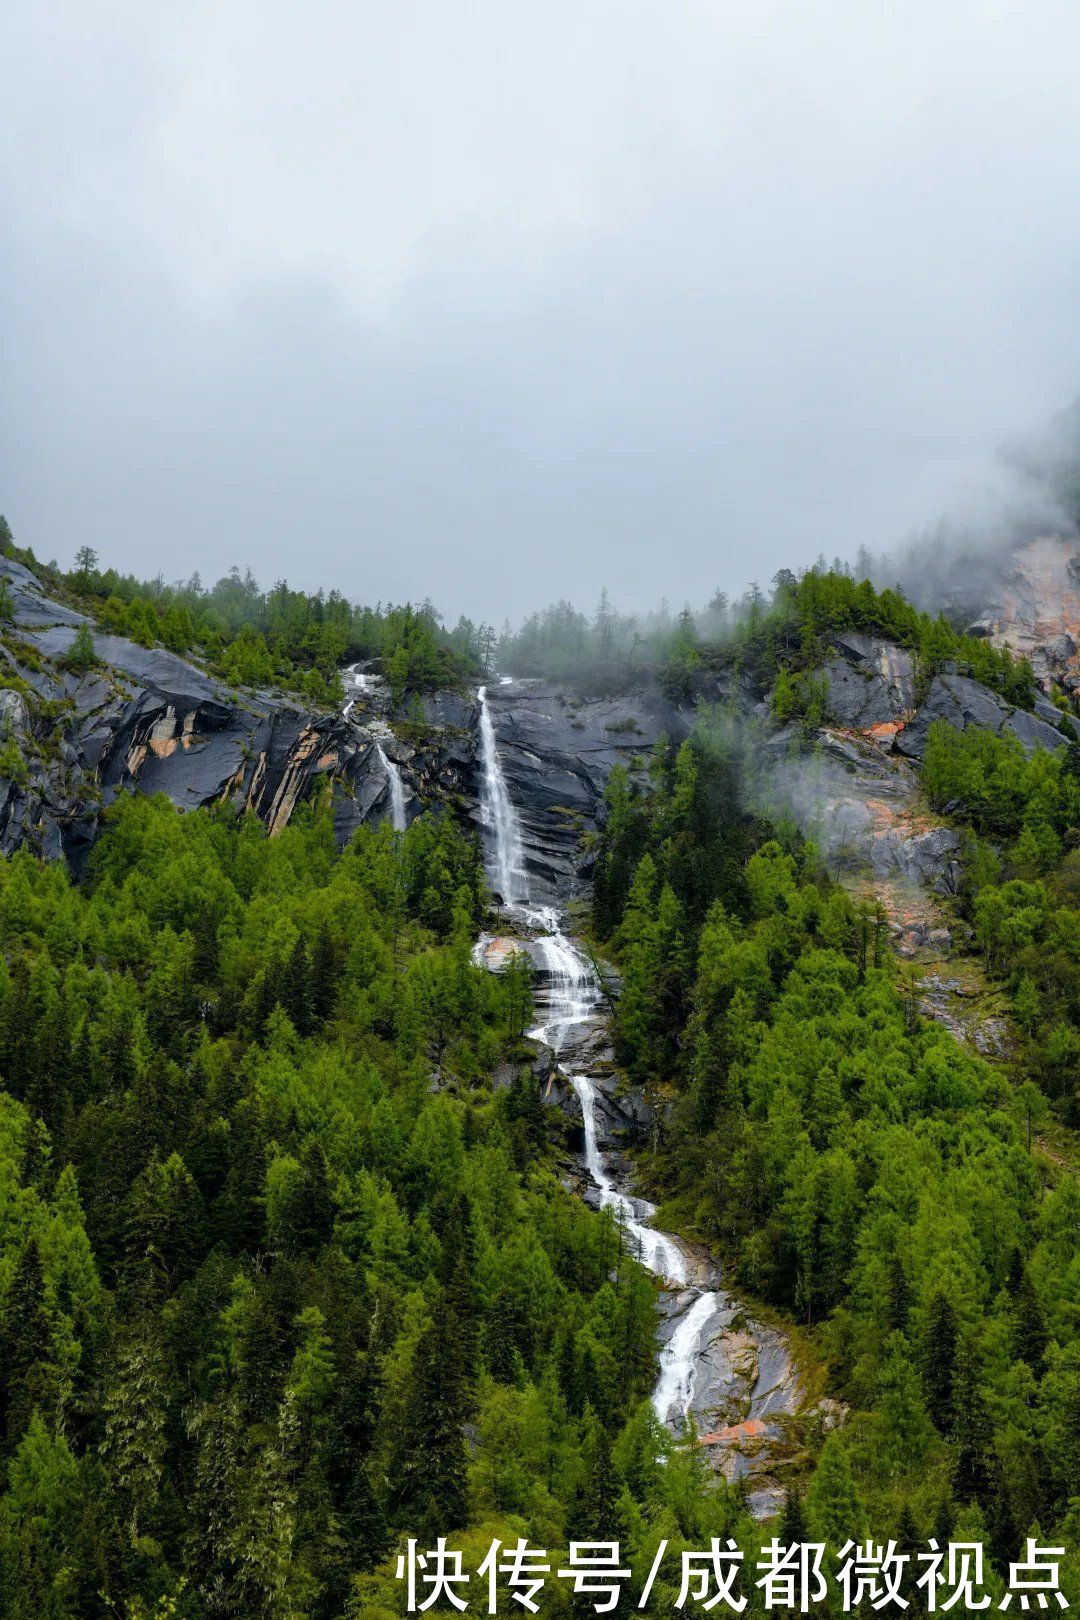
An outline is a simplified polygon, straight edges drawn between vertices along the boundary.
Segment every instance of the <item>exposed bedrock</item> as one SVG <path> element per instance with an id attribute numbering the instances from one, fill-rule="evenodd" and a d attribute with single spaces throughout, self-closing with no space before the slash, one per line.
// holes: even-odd
<path id="1" fill-rule="evenodd" d="M 661 736 L 685 737 L 693 717 L 666 701 L 654 686 L 643 686 L 616 697 L 580 698 L 543 681 L 523 680 L 487 686 L 487 700 L 497 738 L 503 772 L 519 818 L 526 865 L 534 894 L 563 899 L 575 893 L 590 869 L 579 848 L 583 831 L 597 824 L 607 779 L 615 763 L 632 764 L 636 756 L 646 756 Z"/>
<path id="2" fill-rule="evenodd" d="M 1044 687 L 1057 680 L 1069 690 L 1080 690 L 1080 543 L 1075 536 L 1045 535 L 1002 553 L 990 566 L 993 579 L 982 578 L 977 599 L 962 598 L 970 613 L 970 631 L 1029 659 Z"/>
<path id="3" fill-rule="evenodd" d="M 123 792 L 163 793 L 183 810 L 226 801 L 255 812 L 274 833 L 286 825 L 298 804 L 325 786 L 332 792 L 335 829 L 341 843 L 364 821 L 390 814 L 390 780 L 373 731 L 333 713 L 313 713 L 281 694 L 259 691 L 234 692 L 198 667 L 164 649 L 146 649 L 121 636 L 95 635 L 96 666 L 81 674 L 63 666 L 82 617 L 48 598 L 36 578 L 16 561 L 0 559 L 15 606 L 16 652 L 5 650 L 8 677 L 20 678 L 49 709 L 25 701 L 19 691 L 3 692 L 0 728 L 16 745 L 23 766 L 14 778 L 0 778 L 0 852 L 9 853 L 24 843 L 50 859 L 64 855 L 78 869 L 96 836 L 102 809 Z M 456 788 L 464 783 L 471 760 L 459 743 L 415 756 L 414 773 L 433 790 L 443 778 Z"/>
<path id="4" fill-rule="evenodd" d="M 935 720 L 943 720 L 960 730 L 975 724 L 999 733 L 1011 730 L 1029 753 L 1040 747 L 1053 751 L 1067 744 L 1057 726 L 1058 710 L 1044 699 L 1040 700 L 1035 714 L 1013 707 L 996 693 L 974 680 L 955 674 L 942 674 L 935 677 L 911 724 L 897 736 L 895 745 L 900 752 L 920 760 L 925 752 L 929 729 Z"/>

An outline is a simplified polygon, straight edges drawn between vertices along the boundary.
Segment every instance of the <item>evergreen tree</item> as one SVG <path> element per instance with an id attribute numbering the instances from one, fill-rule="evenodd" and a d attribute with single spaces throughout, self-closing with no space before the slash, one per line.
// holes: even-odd
<path id="1" fill-rule="evenodd" d="M 806 1504 L 807 1517 L 816 1537 L 835 1551 L 849 1539 L 857 1541 L 864 1524 L 863 1510 L 852 1476 L 844 1444 L 839 1435 L 833 1434 L 827 1440 L 808 1489 Z"/>
<path id="2" fill-rule="evenodd" d="M 890 1257 L 888 1271 L 888 1299 L 886 1320 L 889 1328 L 894 1332 L 907 1333 L 911 1303 L 910 1287 L 904 1265 L 900 1256 L 895 1253 Z"/>
<path id="3" fill-rule="evenodd" d="M 619 1529 L 616 1507 L 619 1489 L 619 1483 L 614 1466 L 611 1444 L 607 1432 L 591 1405 L 587 1405 L 584 1412 L 582 1454 L 584 1469 L 580 1514 L 582 1536 L 590 1540 L 607 1541 L 618 1539 Z"/>
<path id="4" fill-rule="evenodd" d="M 445 1534 L 466 1524 L 468 1517 L 467 1458 L 463 1430 L 468 1408 L 468 1371 L 453 1333 L 455 1317 L 442 1290 L 433 1302 L 431 1317 L 417 1344 L 410 1392 L 399 1442 L 393 1489 L 394 1504 L 399 1521 L 414 1525 L 425 1534 Z"/>
<path id="5" fill-rule="evenodd" d="M 961 1501 L 987 1501 L 990 1493 L 990 1455 L 992 1440 L 992 1428 L 981 1381 L 981 1370 L 976 1352 L 969 1340 L 959 1347 L 956 1362 L 953 1427 L 958 1450 L 954 1476 L 954 1491 Z"/>
<path id="6" fill-rule="evenodd" d="M 1040 1378 L 1044 1367 L 1045 1352 L 1048 1336 L 1044 1314 L 1029 1269 L 1023 1266 L 1012 1309 L 1012 1333 L 1014 1354 L 1029 1365 L 1036 1378 Z"/>
<path id="7" fill-rule="evenodd" d="M 51 1427 L 58 1419 L 59 1371 L 54 1360 L 53 1336 L 46 1306 L 43 1269 L 37 1239 L 30 1237 L 18 1257 L 0 1322 L 0 1363 L 5 1369 L 0 1385 L 0 1415 L 9 1448 L 24 1434 L 35 1412 Z"/>
<path id="8" fill-rule="evenodd" d="M 940 1432 L 947 1433 L 953 1428 L 955 1412 L 955 1396 L 954 1392 L 957 1346 L 957 1325 L 955 1311 L 947 1295 L 940 1290 L 931 1298 L 922 1350 L 922 1373 L 928 1413 Z"/>
<path id="9" fill-rule="evenodd" d="M 809 1539 L 809 1533 L 804 1510 L 802 1497 L 798 1491 L 788 1488 L 785 1492 L 777 1535 L 781 1543 L 786 1546 L 797 1545 Z"/>
<path id="10" fill-rule="evenodd" d="M 108 1377 L 101 1397 L 104 1428 L 101 1450 L 113 1490 L 121 1501 L 132 1544 L 143 1534 L 152 1533 L 162 1520 L 162 1485 L 165 1474 L 166 1424 L 166 1370 L 156 1325 L 151 1317 L 122 1331 L 108 1365 Z"/>

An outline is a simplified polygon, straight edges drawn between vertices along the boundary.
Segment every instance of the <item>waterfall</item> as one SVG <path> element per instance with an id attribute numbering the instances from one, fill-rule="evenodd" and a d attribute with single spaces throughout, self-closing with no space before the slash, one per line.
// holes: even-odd
<path id="1" fill-rule="evenodd" d="M 378 757 L 388 777 L 390 793 L 392 826 L 398 831 L 405 831 L 407 824 L 407 818 L 403 784 L 400 770 L 397 764 L 388 758 L 380 741 L 376 739 L 375 745 Z"/>
<path id="2" fill-rule="evenodd" d="M 486 686 L 481 686 L 476 694 L 480 708 L 480 733 L 483 770 L 480 806 L 482 822 L 487 835 L 489 854 L 489 878 L 505 906 L 527 901 L 529 890 L 519 823 L 508 792 L 498 753 L 494 730 L 488 706 Z"/>
<path id="3" fill-rule="evenodd" d="M 684 1421 L 690 1410 L 694 1393 L 697 1360 L 703 1347 L 709 1343 L 709 1325 L 719 1306 L 716 1294 L 704 1291 L 696 1299 L 680 1320 L 671 1338 L 662 1350 L 660 1376 L 652 1397 L 654 1412 L 663 1424 L 673 1415 Z"/>
<path id="4" fill-rule="evenodd" d="M 485 686 L 478 688 L 482 763 L 481 818 L 487 835 L 489 879 L 507 908 L 511 906 L 529 934 L 531 956 L 542 972 L 536 998 L 540 1021 L 529 1036 L 550 1046 L 562 1058 L 560 1069 L 581 1101 L 586 1167 L 602 1208 L 611 1209 L 629 1251 L 670 1290 L 679 1291 L 679 1314 L 670 1340 L 662 1347 L 653 1404 L 660 1421 L 679 1429 L 691 1410 L 698 1362 L 711 1343 L 721 1299 L 690 1284 L 687 1255 L 674 1238 L 650 1225 L 656 1206 L 623 1193 L 615 1186 L 599 1144 L 599 1091 L 591 1076 L 578 1070 L 573 1058 L 574 1041 L 600 1022 L 601 989 L 593 967 L 565 932 L 558 912 L 553 907 L 531 906 L 520 828 L 500 762 Z"/>
<path id="5" fill-rule="evenodd" d="M 656 1208 L 646 1200 L 626 1195 L 615 1186 L 599 1144 L 598 1089 L 592 1077 L 576 1071 L 572 1061 L 560 1065 L 582 1106 L 585 1166 L 598 1194 L 601 1207 L 610 1209 L 626 1240 L 626 1248 L 669 1289 L 680 1291 L 682 1309 L 671 1337 L 661 1350 L 659 1377 L 653 1395 L 653 1406 L 661 1422 L 680 1428 L 689 1416 L 694 1396 L 698 1360 L 711 1343 L 721 1302 L 717 1294 L 690 1284 L 686 1254 L 674 1238 L 650 1225 Z M 540 992 L 547 1020 L 529 1033 L 553 1047 L 557 1054 L 564 1050 L 575 1027 L 588 1025 L 598 1019 L 599 987 L 591 966 L 562 931 L 556 912 L 539 908 L 525 913 L 530 926 L 546 930 L 534 935 L 534 946 L 547 978 Z"/>
<path id="6" fill-rule="evenodd" d="M 404 831 L 408 824 L 404 787 L 399 766 L 387 756 L 380 737 L 376 735 L 373 739 L 378 759 L 388 780 L 392 824 L 395 830 Z M 355 694 L 345 703 L 341 717 L 347 722 L 359 696 L 365 696 L 374 691 L 376 684 L 381 678 L 357 669 L 354 664 L 342 671 L 343 679 Z M 372 725 L 370 730 L 365 730 L 365 735 L 371 736 L 371 731 L 381 728 L 384 735 L 391 736 L 390 729 L 380 722 Z"/>
<path id="7" fill-rule="evenodd" d="M 535 995 L 541 1010 L 550 1016 L 530 1033 L 533 1038 L 542 1040 L 559 1053 L 573 1028 L 588 1023 L 595 1015 L 600 991 L 594 975 L 580 954 L 562 932 L 557 912 L 551 907 L 538 907 L 525 912 L 525 919 L 531 929 L 539 930 L 534 937 L 534 960 L 538 959 L 544 975 Z"/>
<path id="8" fill-rule="evenodd" d="M 683 1251 L 669 1235 L 646 1224 L 655 1212 L 655 1207 L 646 1200 L 627 1196 L 617 1191 L 612 1183 L 599 1148 L 596 1114 L 597 1094 L 594 1082 L 585 1075 L 569 1075 L 570 1081 L 582 1105 L 584 1127 L 586 1167 L 600 1194 L 601 1207 L 611 1208 L 619 1224 L 630 1240 L 631 1251 L 648 1269 L 668 1283 L 684 1288 L 687 1284 L 687 1266 Z"/>

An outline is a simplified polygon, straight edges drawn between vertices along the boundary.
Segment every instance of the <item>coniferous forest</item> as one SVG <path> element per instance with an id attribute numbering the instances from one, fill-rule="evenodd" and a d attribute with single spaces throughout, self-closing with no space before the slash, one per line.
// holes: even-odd
<path id="1" fill-rule="evenodd" d="M 1080 1615 L 1080 405 L 1078 0 L 993 4 L 435 0 L 10 2 L 2 8 L 0 523 L 0 1620 L 540 1620 Z"/>
<path id="2" fill-rule="evenodd" d="M 1068 1547 L 1062 1590 L 1074 1592 L 1080 1491 L 1080 1195 L 1073 1166 L 1047 1159 L 1040 1131 L 1075 1129 L 1075 752 L 1025 754 L 1015 739 L 933 723 L 921 772 L 928 802 L 946 807 L 965 839 L 958 910 L 970 919 L 974 949 L 1013 1005 L 1022 1045 L 1014 1070 L 986 1061 L 923 1012 L 877 907 L 839 881 L 814 843 L 752 791 L 759 740 L 722 705 L 699 703 L 689 733 L 611 770 L 590 857 L 589 913 L 577 921 L 619 980 L 610 1018 L 619 1072 L 662 1121 L 637 1145 L 636 1174 L 670 1225 L 723 1255 L 730 1283 L 787 1332 L 804 1377 L 826 1404 L 792 1427 L 794 1446 L 780 1520 L 754 1517 L 745 1488 L 713 1473 L 693 1439 L 675 1440 L 653 1413 L 659 1295 L 607 1212 L 592 1211 L 565 1182 L 573 1128 L 546 1102 L 529 1041 L 533 988 L 524 954 L 493 975 L 472 959 L 491 902 L 480 840 L 449 802 L 431 805 L 403 832 L 365 825 L 339 850 L 327 804 L 315 797 L 276 836 L 229 805 L 182 814 L 163 797 L 119 796 L 79 878 L 23 849 L 0 862 L 1 1443 L 0 1612 L 10 1616 L 353 1617 L 404 1613 L 395 1564 L 404 1539 L 449 1535 L 476 1569 L 493 1540 L 565 1549 L 571 1539 L 617 1540 L 640 1590 L 655 1554 L 733 1537 L 750 1557 L 773 1535 L 839 1545 L 869 1534 L 910 1550 L 932 1538 L 984 1542 L 992 1594 L 1028 1535 Z M 909 640 L 929 681 L 937 660 L 968 658 L 989 686 L 1025 702 L 1031 673 L 841 575 L 811 575 L 744 609 L 726 638 L 679 630 L 654 674 L 666 690 L 723 664 L 774 668 L 773 724 L 792 723 L 792 695 L 814 690 L 817 648 L 847 623 Z M 540 1613 L 576 1613 L 573 1597 L 552 1583 Z M 678 1587 L 660 1580 L 652 1601 L 664 1613 Z"/>

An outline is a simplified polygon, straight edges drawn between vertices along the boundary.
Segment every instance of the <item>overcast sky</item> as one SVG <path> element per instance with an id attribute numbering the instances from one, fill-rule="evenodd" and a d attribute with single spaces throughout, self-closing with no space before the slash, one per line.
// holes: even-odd
<path id="1" fill-rule="evenodd" d="M 694 601 L 826 554 L 889 545 L 983 488 L 995 445 L 1039 423 L 1080 392 L 1080 9 L 1075 0 L 908 0 L 892 6 L 865 0 L 652 0 L 204 0 L 6 0 L 1 16 L 4 351 L 0 376 L 0 503 L 21 542 L 66 565 L 84 541 L 125 570 L 213 578 L 234 562 L 303 587 L 336 586 L 361 600 L 433 597 L 447 613 L 502 620 L 564 594 L 591 605 L 604 583 L 620 605 Z"/>

